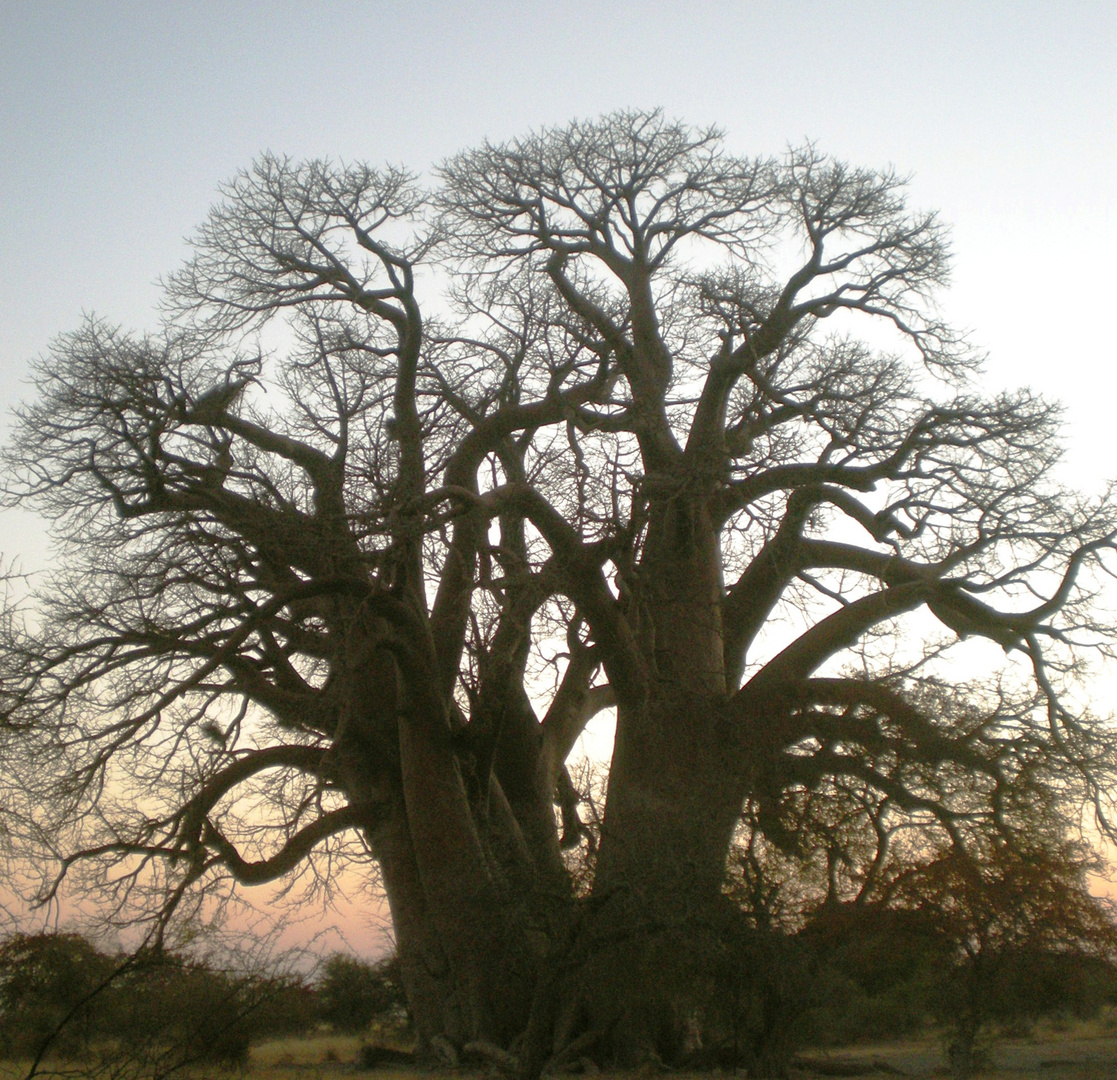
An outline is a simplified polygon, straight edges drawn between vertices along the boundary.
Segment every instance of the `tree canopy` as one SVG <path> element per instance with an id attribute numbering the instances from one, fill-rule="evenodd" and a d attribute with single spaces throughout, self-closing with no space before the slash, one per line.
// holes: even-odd
<path id="1" fill-rule="evenodd" d="M 515 1047 L 528 1072 L 573 1046 L 604 1061 L 678 1058 L 698 1029 L 708 1041 L 723 1030 L 700 958 L 734 934 L 741 913 L 725 891 L 728 851 L 742 828 L 797 860 L 819 836 L 833 848 L 836 891 L 868 895 L 887 877 L 863 846 L 912 827 L 963 854 L 1014 841 L 1042 807 L 1066 823 L 1087 803 L 1104 818 L 1113 772 L 1109 726 L 1076 704 L 1075 680 L 1090 652 L 1108 652 L 1112 628 L 1093 604 L 1117 528 L 1112 500 L 1079 496 L 1058 483 L 1059 410 L 1024 389 L 987 396 L 976 377 L 979 357 L 935 307 L 950 266 L 946 232 L 935 215 L 908 208 L 903 177 L 835 162 L 809 144 L 772 159 L 734 156 L 718 132 L 629 111 L 463 152 L 440 165 L 430 186 L 404 170 L 265 156 L 224 186 L 185 266 L 167 278 L 161 330 L 137 336 L 94 317 L 58 340 L 37 367 L 38 396 L 24 408 L 6 458 L 8 496 L 52 520 L 60 558 L 26 618 L 10 617 L 2 657 L 6 748 L 39 834 L 52 837 L 64 876 L 92 864 L 121 905 L 134 890 L 161 890 L 160 918 L 221 875 L 252 886 L 348 851 L 377 862 L 389 903 L 420 1048 Z M 574 887 L 563 851 L 585 841 L 566 760 L 590 717 L 615 708 L 616 739 L 587 897 Z M 964 641 L 984 641 L 977 678 L 961 681 L 951 659 Z"/>

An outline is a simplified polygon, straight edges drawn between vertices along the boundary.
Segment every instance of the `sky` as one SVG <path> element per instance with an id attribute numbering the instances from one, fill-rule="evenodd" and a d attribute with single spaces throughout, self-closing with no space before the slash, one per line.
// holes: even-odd
<path id="1" fill-rule="evenodd" d="M 491 0 L 168 2 L 0 0 L 0 416 L 28 395 L 29 363 L 89 311 L 137 330 L 155 328 L 159 278 L 183 262 L 188 237 L 216 198 L 216 187 L 262 152 L 403 165 L 422 172 L 457 150 L 624 107 L 663 107 L 669 116 L 722 127 L 734 152 L 769 155 L 806 140 L 859 166 L 889 166 L 911 175 L 911 203 L 939 210 L 954 235 L 954 284 L 941 300 L 946 313 L 988 352 L 989 387 L 1029 385 L 1064 402 L 1068 420 L 1067 471 L 1086 488 L 1117 474 L 1113 442 L 1117 350 L 1112 324 L 1117 308 L 1117 5 L 1110 0 L 762 0 L 673 1 Z M 11 513 L 0 517 L 0 552 L 31 570 L 45 550 L 35 524 Z"/>

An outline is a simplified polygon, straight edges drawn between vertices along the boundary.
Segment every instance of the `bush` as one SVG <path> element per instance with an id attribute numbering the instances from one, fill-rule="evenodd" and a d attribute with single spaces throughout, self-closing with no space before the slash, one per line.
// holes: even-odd
<path id="1" fill-rule="evenodd" d="M 71 1056 L 86 1050 L 101 1021 L 103 1000 L 90 997 L 115 968 L 117 961 L 101 953 L 83 937 L 76 933 L 15 934 L 0 944 L 0 1052 L 7 1057 L 34 1057 L 63 1020 L 69 1020 L 53 1044 L 57 1051 Z"/>
<path id="2" fill-rule="evenodd" d="M 49 1038 L 53 1055 L 70 1058 L 100 1050 L 117 1058 L 169 1066 L 197 1062 L 242 1065 L 246 1060 L 251 1042 L 264 1036 L 302 1033 L 316 1021 L 314 992 L 299 979 L 269 975 L 234 973 L 217 970 L 205 963 L 161 951 L 138 955 L 126 964 L 124 957 L 104 954 L 78 934 L 15 935 L 0 944 L 0 1057 L 34 1057 Z"/>
<path id="3" fill-rule="evenodd" d="M 364 1031 L 374 1019 L 407 1021 L 406 999 L 401 982 L 398 957 L 392 956 L 371 965 L 345 953 L 335 953 L 327 959 L 317 986 L 320 1018 L 340 1032 L 357 1033 Z"/>
<path id="4" fill-rule="evenodd" d="M 932 1010 L 932 990 L 952 961 L 951 947 L 921 911 L 894 910 L 871 904 L 847 904 L 819 909 L 797 937 L 811 959 L 815 973 L 812 1003 L 806 1023 L 809 1041 L 819 1045 L 834 1045 L 906 1035 L 924 1026 Z"/>
<path id="5" fill-rule="evenodd" d="M 156 954 L 142 959 L 121 981 L 113 997 L 113 1015 L 106 1027 L 118 1038 L 121 1050 L 136 1059 L 172 1057 L 185 1063 L 198 1062 L 244 1065 L 253 1033 L 246 981 L 169 954 Z"/>
<path id="6" fill-rule="evenodd" d="M 813 1006 L 808 1016 L 806 1039 L 816 1045 L 832 1045 L 906 1035 L 933 1020 L 945 1029 L 947 1053 L 954 1076 L 968 1076 L 980 1068 L 994 1031 L 1026 1031 L 1038 1018 L 1065 1015 L 1088 1018 L 1117 996 L 1117 970 L 1112 959 L 1112 929 L 1106 909 L 1086 911 L 1097 923 L 1081 918 L 1057 922 L 1058 911 L 1015 935 L 1005 916 L 989 917 L 977 935 L 968 919 L 969 909 L 951 911 L 944 902 L 903 909 L 868 903 L 831 905 L 815 911 L 797 936 L 814 968 Z"/>

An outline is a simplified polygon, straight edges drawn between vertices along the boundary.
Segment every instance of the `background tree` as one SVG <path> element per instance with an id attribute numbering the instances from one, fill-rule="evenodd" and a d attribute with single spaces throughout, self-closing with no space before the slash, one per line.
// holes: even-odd
<path id="1" fill-rule="evenodd" d="M 808 146 L 776 160 L 733 157 L 715 129 L 695 130 L 652 113 L 623 113 L 464 153 L 443 164 L 430 194 L 404 172 L 265 158 L 229 183 L 168 290 L 163 332 L 140 339 L 93 319 L 54 346 L 9 452 L 10 492 L 54 521 L 63 557 L 25 629 L 14 622 L 5 653 L 5 689 L 31 796 L 49 789 L 62 878 L 94 859 L 120 904 L 153 882 L 166 893 L 161 918 L 219 874 L 249 885 L 288 875 L 313 852 L 339 856 L 356 836 L 381 868 L 419 1044 L 518 1046 L 527 1072 L 574 1046 L 606 1062 L 679 1058 L 717 1009 L 707 963 L 744 924 L 723 891 L 728 853 L 746 803 L 765 837 L 794 852 L 789 826 L 840 836 L 821 789 L 863 790 L 856 821 L 905 814 L 962 851 L 990 829 L 1012 835 L 1025 809 L 1053 792 L 1103 811 L 1112 773 L 1104 724 L 1066 704 L 1084 649 L 1106 647 L 1108 628 L 1089 606 L 1099 564 L 1113 545 L 1113 508 L 1057 486 L 1057 410 L 1024 391 L 984 398 L 970 381 L 977 362 L 933 308 L 949 259 L 936 216 L 908 211 L 900 178 L 832 162 Z M 564 763 L 588 717 L 615 706 L 617 733 L 589 900 L 577 905 L 560 848 L 581 834 Z M 953 642 L 976 637 L 1005 652 L 1001 670 L 955 706 L 943 677 Z"/>
<path id="2" fill-rule="evenodd" d="M 814 985 L 801 993 L 798 1003 L 806 1039 L 817 1042 L 845 1042 L 902 1034 L 935 1020 L 945 1028 L 947 1053 L 955 1076 L 972 1074 L 998 1030 L 1020 1031 L 1044 1016 L 1094 1014 L 1113 995 L 1117 970 L 1117 930 L 1111 901 L 1091 895 L 1088 875 L 1102 870 L 1096 855 L 1070 838 L 1068 826 L 1053 806 L 1035 807 L 1010 830 L 991 828 L 971 836 L 965 848 L 945 845 L 916 820 L 889 812 L 851 813 L 867 793 L 823 790 L 817 796 L 832 801 L 824 842 L 807 843 L 816 854 L 813 867 L 778 852 L 752 829 L 748 830 L 735 894 L 751 914 L 757 894 L 765 917 L 776 911 L 775 927 L 793 938 L 802 958 L 816 970 Z"/>
<path id="3" fill-rule="evenodd" d="M 1117 929 L 1111 904 L 1090 896 L 1084 876 L 1094 863 L 1071 845 L 1055 843 L 1040 834 L 1017 850 L 997 850 L 984 860 L 963 858 L 953 850 L 912 871 L 897 885 L 907 907 L 920 912 L 939 937 L 945 958 L 933 981 L 933 1013 L 947 1025 L 949 1058 L 953 1076 L 968 1077 L 985 1064 L 982 1037 L 989 1039 L 992 1024 L 1028 1023 L 1047 1013 L 1096 1010 L 1113 984 L 1113 964 L 1117 951 Z"/>
<path id="4" fill-rule="evenodd" d="M 245 1063 L 250 1042 L 261 1037 L 303 1032 L 313 1023 L 315 998 L 310 988 L 275 964 L 270 970 L 251 970 L 252 957 L 240 953 L 241 970 L 226 969 L 204 959 L 165 952 L 142 951 L 131 956 L 107 953 L 78 933 L 14 934 L 0 944 L 0 1057 L 34 1062 L 29 1075 L 34 1075 L 44 1058 L 87 1059 L 91 1074 L 99 1074 L 107 1064 L 126 1074 L 159 1075 L 195 1062 Z"/>
<path id="5" fill-rule="evenodd" d="M 406 1003 L 399 980 L 399 966 L 396 957 L 389 957 L 376 964 L 367 963 L 345 953 L 335 953 L 327 959 L 317 982 L 319 1015 L 338 1031 L 358 1033 L 366 1030 L 374 1019 L 393 1020 L 406 1013 Z"/>
<path id="6" fill-rule="evenodd" d="M 58 1042 L 59 1049 L 72 1053 L 86 1049 L 97 1032 L 102 1012 L 91 996 L 113 971 L 117 963 L 78 934 L 40 933 L 12 935 L 0 944 L 0 1054 L 5 1057 L 32 1057 L 68 1016 L 70 1021 Z"/>

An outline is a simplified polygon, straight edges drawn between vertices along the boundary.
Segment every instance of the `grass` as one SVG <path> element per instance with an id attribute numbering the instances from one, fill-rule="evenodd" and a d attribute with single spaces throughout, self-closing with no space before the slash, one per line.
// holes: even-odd
<path id="1" fill-rule="evenodd" d="M 988 1080 L 1113 1080 L 1117 1075 L 1117 1009 L 1110 1009 L 1091 1020 L 1043 1021 L 1027 1037 L 999 1039 L 992 1055 L 996 1067 L 981 1074 Z M 251 1080 L 322 1080 L 349 1072 L 362 1040 L 354 1036 L 326 1035 L 316 1037 L 283 1039 L 261 1044 L 252 1050 L 249 1074 Z M 897 1080 L 898 1072 L 922 1080 L 950 1080 L 939 1035 L 930 1033 L 916 1038 L 805 1055 L 814 1060 L 883 1066 L 863 1075 L 864 1080 Z M 448 1077 L 485 1077 L 483 1070 L 423 1074 L 401 1069 L 364 1074 L 381 1080 L 444 1080 Z M 671 1080 L 709 1080 L 709 1074 L 671 1074 Z M 633 1074 L 604 1073 L 600 1080 L 628 1080 Z M 796 1071 L 803 1080 L 815 1080 L 817 1074 Z"/>
<path id="2" fill-rule="evenodd" d="M 350 1072 L 357 1058 L 360 1046 L 370 1040 L 366 1037 L 326 1034 L 315 1036 L 278 1039 L 258 1044 L 252 1048 L 248 1072 L 251 1080 L 291 1080 L 296 1077 L 304 1080 L 335 1075 L 340 1072 Z M 418 1080 L 419 1074 L 409 1069 L 377 1069 L 363 1073 L 378 1080 Z"/>
<path id="3" fill-rule="evenodd" d="M 1092 1020 L 1042 1021 L 1026 1036 L 999 1039 L 994 1046 L 993 1068 L 981 1074 L 987 1080 L 1113 1080 L 1117 1075 L 1117 1009 L 1108 1009 Z M 356 1036 L 325 1034 L 273 1040 L 253 1046 L 248 1068 L 241 1072 L 202 1065 L 173 1074 L 183 1080 L 334 1080 L 351 1073 L 363 1038 Z M 813 1062 L 855 1066 L 872 1070 L 859 1074 L 865 1080 L 897 1080 L 898 1074 L 925 1080 L 949 1080 L 940 1037 L 929 1033 L 918 1038 L 809 1053 L 803 1057 Z M 386 1069 L 360 1073 L 376 1080 L 474 1080 L 487 1076 L 484 1070 L 461 1070 L 427 1074 L 405 1069 Z M 58 1064 L 38 1074 L 45 1080 L 56 1078 L 75 1080 L 82 1074 L 79 1067 Z M 26 1073 L 27 1063 L 0 1062 L 0 1080 L 20 1080 Z M 805 1080 L 816 1080 L 817 1074 L 798 1069 L 792 1074 Z M 600 1080 L 629 1080 L 623 1073 L 604 1073 Z M 671 1073 L 671 1080 L 689 1080 L 702 1074 Z"/>
<path id="4" fill-rule="evenodd" d="M 992 1045 L 992 1066 L 979 1074 L 987 1080 L 1113 1080 L 1117 1075 L 1117 1009 L 1108 1008 L 1091 1020 L 1047 1020 L 1039 1022 L 1030 1033 L 997 1038 Z M 803 1054 L 806 1060 L 880 1066 L 874 1071 L 862 1074 L 862 1080 L 883 1080 L 903 1075 L 928 1080 L 949 1080 L 950 1074 L 945 1061 L 942 1036 L 935 1032 L 920 1037 Z"/>
<path id="5" fill-rule="evenodd" d="M 296 1038 L 291 1037 L 264 1042 L 253 1047 L 251 1053 L 251 1070 L 253 1074 L 268 1075 L 266 1070 L 338 1063 L 351 1064 L 355 1059 L 362 1040 L 359 1036 L 329 1034 Z"/>

